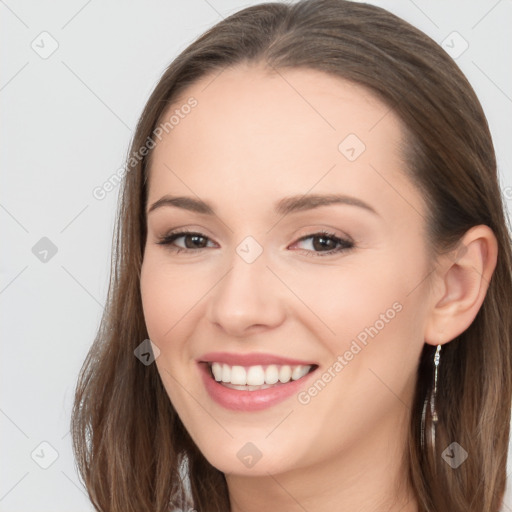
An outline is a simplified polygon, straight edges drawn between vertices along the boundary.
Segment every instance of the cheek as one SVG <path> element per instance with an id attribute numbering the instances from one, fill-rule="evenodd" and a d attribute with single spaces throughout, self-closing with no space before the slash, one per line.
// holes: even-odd
<path id="1" fill-rule="evenodd" d="M 337 265 L 319 266 L 309 272 L 305 271 L 287 275 L 294 291 L 314 315 L 306 314 L 304 318 L 314 316 L 318 335 L 335 348 L 343 349 L 345 344 L 374 324 L 381 330 L 383 321 L 393 320 L 406 299 L 407 287 L 404 280 L 400 276 L 400 271 L 393 268 L 396 264 L 390 256 L 382 254 L 381 257 L 363 257 L 359 255 L 342 260 Z"/>
<path id="2" fill-rule="evenodd" d="M 422 332 L 426 300 L 424 288 L 418 285 L 425 277 L 424 263 L 420 258 L 405 260 L 400 256 L 403 250 L 398 245 L 394 251 L 386 251 L 356 258 L 348 259 L 336 270 L 332 267 L 325 269 L 314 277 L 305 274 L 299 279 L 301 296 L 307 297 L 307 303 L 322 322 L 317 329 L 318 338 L 330 354 L 333 364 L 338 356 L 343 357 L 342 368 L 336 375 L 345 374 L 344 378 L 335 380 L 346 389 L 357 383 L 357 394 L 365 395 L 367 400 L 376 390 L 371 386 L 384 387 L 378 380 L 375 373 L 399 393 L 410 386 L 410 373 L 416 368 L 423 341 Z"/>
<path id="3" fill-rule="evenodd" d="M 149 337 L 161 351 L 155 362 L 163 385 L 174 407 L 187 428 L 194 423 L 191 419 L 190 407 L 194 405 L 189 402 L 190 398 L 179 383 L 190 382 L 189 367 L 190 362 L 187 356 L 187 340 L 192 329 L 191 318 L 191 309 L 198 300 L 194 287 L 194 283 L 189 279 L 185 280 L 182 272 L 171 271 L 157 255 L 151 254 L 146 254 L 141 270 L 140 286 L 144 318 Z"/>
<path id="4" fill-rule="evenodd" d="M 141 295 L 144 317 L 150 339 L 156 342 L 162 338 L 167 330 L 172 326 L 173 320 L 173 309 L 169 307 L 168 296 L 170 292 L 165 285 L 165 281 L 159 280 L 156 273 L 148 272 L 143 271 L 141 275 Z"/>
<path id="5" fill-rule="evenodd" d="M 149 254 L 145 259 L 142 266 L 140 283 L 142 304 L 146 326 L 151 339 L 158 343 L 170 337 L 176 338 L 175 331 L 191 310 L 197 304 L 201 294 L 197 281 L 186 279 L 183 272 L 175 268 L 173 269 L 160 259 Z"/>

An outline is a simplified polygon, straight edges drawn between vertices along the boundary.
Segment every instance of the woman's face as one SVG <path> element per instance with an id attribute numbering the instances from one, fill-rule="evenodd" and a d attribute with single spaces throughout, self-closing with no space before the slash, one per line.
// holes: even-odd
<path id="1" fill-rule="evenodd" d="M 392 111 L 366 90 L 352 83 L 312 70 L 286 70 L 274 75 L 257 66 L 239 66 L 193 84 L 165 116 L 165 121 L 178 109 L 177 117 L 154 150 L 149 182 L 148 231 L 141 276 L 142 301 L 149 336 L 161 353 L 155 362 L 169 398 L 195 443 L 211 464 L 227 474 L 263 475 L 341 461 L 397 456 L 406 434 L 408 416 L 428 313 L 429 269 L 425 231 L 425 204 L 406 175 L 399 147 L 403 135 L 399 121 Z M 185 231 L 192 233 L 168 238 L 168 245 L 157 243 L 167 236 Z M 191 96 L 198 102 L 193 108 L 182 108 Z M 240 388 L 248 377 L 252 388 Z"/>

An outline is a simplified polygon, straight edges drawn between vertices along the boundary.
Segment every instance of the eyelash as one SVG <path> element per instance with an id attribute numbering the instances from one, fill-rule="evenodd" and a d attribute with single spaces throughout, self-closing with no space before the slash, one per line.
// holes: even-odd
<path id="1" fill-rule="evenodd" d="M 352 240 L 344 239 L 341 238 L 332 233 L 325 231 L 321 231 L 300 238 L 296 243 L 312 238 L 319 238 L 321 237 L 330 239 L 336 242 L 340 247 L 326 251 L 314 251 L 303 249 L 298 249 L 308 256 L 318 256 L 322 257 L 331 255 L 355 248 Z M 179 238 L 189 235 L 195 235 L 208 240 L 210 239 L 198 232 L 182 230 L 178 232 L 172 232 L 160 237 L 156 243 L 159 245 L 164 245 L 177 254 L 181 252 L 189 253 L 198 251 L 206 248 L 206 247 L 195 249 L 177 247 L 172 245 L 173 242 Z"/>

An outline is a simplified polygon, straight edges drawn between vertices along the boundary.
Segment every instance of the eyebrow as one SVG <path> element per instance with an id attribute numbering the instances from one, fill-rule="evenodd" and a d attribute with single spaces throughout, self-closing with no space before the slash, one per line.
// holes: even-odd
<path id="1" fill-rule="evenodd" d="M 372 213 L 378 215 L 375 209 L 360 199 L 351 196 L 335 194 L 322 195 L 318 194 L 292 196 L 283 198 L 274 205 L 274 212 L 278 214 L 285 215 L 296 212 L 305 211 L 325 206 L 337 204 L 341 204 L 359 207 Z M 197 198 L 185 196 L 177 196 L 165 195 L 150 206 L 146 214 L 148 214 L 157 209 L 166 206 L 180 208 L 200 214 L 211 215 L 215 215 L 214 209 L 209 203 Z"/>

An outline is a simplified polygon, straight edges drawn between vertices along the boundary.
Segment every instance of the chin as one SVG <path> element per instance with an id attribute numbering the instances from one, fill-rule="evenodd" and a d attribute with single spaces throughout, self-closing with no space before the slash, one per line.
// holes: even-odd
<path id="1" fill-rule="evenodd" d="M 243 442 L 236 440 L 232 440 L 228 443 L 218 443 L 217 448 L 212 450 L 213 446 L 209 445 L 206 449 L 201 451 L 210 464 L 220 471 L 226 474 L 250 476 L 268 476 L 268 474 L 277 474 L 289 471 L 295 467 L 295 463 L 293 455 L 284 451 L 279 452 L 269 446 L 262 443 Z"/>

